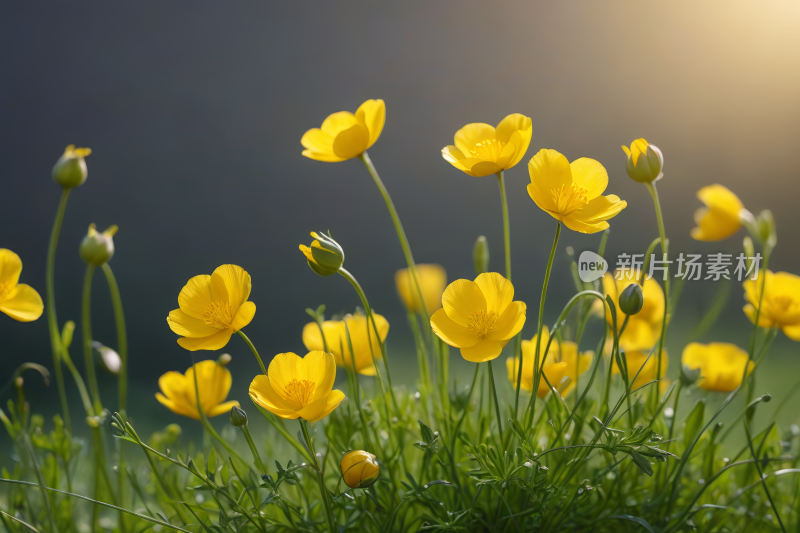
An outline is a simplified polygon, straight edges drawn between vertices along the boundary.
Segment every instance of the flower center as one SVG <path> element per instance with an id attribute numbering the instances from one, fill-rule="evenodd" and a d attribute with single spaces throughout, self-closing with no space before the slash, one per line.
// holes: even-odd
<path id="1" fill-rule="evenodd" d="M 486 161 L 496 162 L 499 158 L 502 151 L 506 144 L 493 138 L 494 139 L 487 139 L 477 143 L 473 149 L 470 149 L 470 156 L 476 158 Z"/>
<path id="2" fill-rule="evenodd" d="M 470 316 L 469 322 L 467 327 L 471 332 L 475 333 L 480 337 L 484 339 L 494 330 L 496 326 L 497 316 L 495 312 L 477 311 Z"/>
<path id="3" fill-rule="evenodd" d="M 771 298 L 771 304 L 776 308 L 781 311 L 786 311 L 792 306 L 794 302 L 792 297 L 787 295 L 779 295 Z"/>
<path id="4" fill-rule="evenodd" d="M 232 308 L 229 302 L 212 302 L 206 309 L 203 314 L 202 318 L 207 325 L 220 329 L 225 329 L 230 328 L 233 320 Z"/>
<path id="5" fill-rule="evenodd" d="M 583 187 L 579 187 L 574 184 L 567 185 L 565 184 L 555 189 L 551 189 L 551 193 L 552 199 L 556 207 L 556 211 L 562 215 L 566 215 L 581 208 L 588 203 L 587 194 L 587 190 Z"/>
<path id="6" fill-rule="evenodd" d="M 4 282 L 0 282 L 0 301 L 2 301 L 6 298 L 13 288 L 15 286 L 9 281 Z"/>
<path id="7" fill-rule="evenodd" d="M 284 389 L 284 397 L 288 400 L 294 403 L 300 407 L 305 407 L 310 402 L 316 387 L 316 383 L 306 380 L 300 380 L 294 379 L 286 385 Z"/>

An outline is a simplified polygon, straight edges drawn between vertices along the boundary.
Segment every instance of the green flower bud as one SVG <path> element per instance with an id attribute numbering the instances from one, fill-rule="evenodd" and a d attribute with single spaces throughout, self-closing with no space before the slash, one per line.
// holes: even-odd
<path id="1" fill-rule="evenodd" d="M 700 379 L 701 375 L 701 368 L 692 368 L 686 365 L 682 364 L 681 366 L 679 378 L 683 386 L 687 386 L 691 385 L 695 383 Z"/>
<path id="2" fill-rule="evenodd" d="M 619 306 L 621 311 L 627 315 L 636 315 L 642 310 L 644 302 L 643 292 L 640 283 L 632 283 L 625 288 L 619 297 Z"/>
<path id="3" fill-rule="evenodd" d="M 99 366 L 112 374 L 117 375 L 119 374 L 122 368 L 122 362 L 118 353 L 114 350 L 104 345 L 97 341 L 92 341 L 91 346 L 100 364 Z"/>
<path id="4" fill-rule="evenodd" d="M 65 349 L 69 348 L 73 339 L 74 330 L 75 330 L 75 322 L 70 320 L 66 322 L 62 330 L 61 339 L 62 337 L 62 344 Z"/>
<path id="5" fill-rule="evenodd" d="M 305 256 L 310 267 L 315 273 L 321 276 L 329 276 L 337 273 L 343 264 L 344 258 L 344 252 L 341 246 L 328 235 L 321 233 L 311 232 L 311 236 L 315 239 L 310 246 L 300 245 L 299 247 Z"/>
<path id="6" fill-rule="evenodd" d="M 245 426 L 248 421 L 246 413 L 244 410 L 236 406 L 231 409 L 230 416 L 230 421 L 233 426 L 238 427 Z"/>
<path id="7" fill-rule="evenodd" d="M 479 275 L 488 271 L 490 256 L 488 242 L 485 236 L 479 236 L 475 243 L 473 250 L 473 262 L 476 275 Z"/>
<path id="8" fill-rule="evenodd" d="M 636 140 L 632 143 L 630 148 L 623 146 L 621 147 L 627 156 L 626 171 L 633 180 L 642 183 L 650 183 L 659 180 L 663 175 L 663 170 L 664 160 L 663 155 L 659 148 L 649 143 L 645 139 L 641 138 Z"/>
<path id="9" fill-rule="evenodd" d="M 101 233 L 97 232 L 95 224 L 91 223 L 87 235 L 82 241 L 79 248 L 79 253 L 82 260 L 88 264 L 96 266 L 101 266 L 109 261 L 113 256 L 115 251 L 113 237 L 118 230 L 117 226 L 113 225 Z"/>
<path id="10" fill-rule="evenodd" d="M 52 174 L 54 181 L 66 189 L 71 189 L 82 185 L 86 180 L 88 171 L 84 158 L 91 154 L 91 149 L 87 148 L 77 148 L 73 145 L 69 145 L 62 156 L 53 167 Z"/>

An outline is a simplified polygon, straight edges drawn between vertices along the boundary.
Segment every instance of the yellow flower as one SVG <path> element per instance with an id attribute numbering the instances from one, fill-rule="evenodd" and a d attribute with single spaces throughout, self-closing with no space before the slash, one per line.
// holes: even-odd
<path id="1" fill-rule="evenodd" d="M 336 373 L 336 368 L 333 356 L 320 351 L 312 351 L 302 358 L 293 353 L 282 353 L 275 356 L 268 366 L 268 375 L 258 375 L 250 385 L 249 392 L 252 401 L 258 406 L 284 419 L 294 419 L 301 418 L 310 422 L 315 422 L 327 416 L 346 398 L 341 391 L 332 389 Z"/>
<path id="2" fill-rule="evenodd" d="M 697 210 L 693 216 L 698 227 L 691 229 L 691 237 L 700 241 L 719 241 L 734 235 L 741 227 L 739 214 L 745 207 L 736 195 L 727 188 L 718 184 L 702 187 L 697 193 L 697 197 L 707 206 Z"/>
<path id="3" fill-rule="evenodd" d="M 632 142 L 630 149 L 623 145 L 622 148 L 627 156 L 626 171 L 633 180 L 642 183 L 649 183 L 657 181 L 663 177 L 663 166 L 664 160 L 663 155 L 659 148 L 649 143 L 645 139 L 641 138 Z"/>
<path id="4" fill-rule="evenodd" d="M 498 273 L 482 273 L 473 281 L 460 279 L 448 285 L 442 297 L 443 308 L 433 314 L 430 321 L 433 332 L 446 343 L 460 349 L 462 357 L 471 362 L 480 363 L 497 358 L 508 341 L 522 329 L 526 316 L 526 305 L 520 301 L 513 301 L 514 291 L 512 283 Z"/>
<path id="5" fill-rule="evenodd" d="M 632 391 L 657 378 L 656 372 L 658 355 L 654 350 L 650 357 L 650 352 L 631 351 L 621 354 L 625 357 L 629 379 L 633 379 L 640 370 L 639 376 L 634 381 L 631 388 Z M 667 351 L 665 348 L 662 352 L 661 363 L 661 370 L 660 374 L 663 378 L 668 367 L 669 360 Z M 614 359 L 612 370 L 612 375 L 618 375 L 620 371 Z"/>
<path id="6" fill-rule="evenodd" d="M 345 111 L 334 113 L 328 116 L 322 124 L 321 128 L 314 128 L 309 130 L 302 136 L 301 143 L 306 149 L 301 154 L 311 159 L 328 162 L 341 162 L 359 156 L 376 142 L 380 136 L 385 122 L 385 105 L 383 100 L 367 100 L 358 109 L 355 114 Z"/>
<path id="7" fill-rule="evenodd" d="M 20 257 L 10 250 L 0 248 L 0 311 L 6 314 L 15 320 L 22 322 L 29 322 L 38 319 L 43 311 L 43 302 L 37 291 L 28 285 L 18 283 L 22 268 L 22 263 Z"/>
<path id="8" fill-rule="evenodd" d="M 230 336 L 250 323 L 256 311 L 255 303 L 247 301 L 251 290 L 251 277 L 245 270 L 235 265 L 222 265 L 215 270 L 212 275 L 201 275 L 193 277 L 183 288 L 178 297 L 179 309 L 171 311 L 167 320 L 172 331 L 184 338 L 178 339 L 178 344 L 188 350 L 217 350 L 222 348 L 229 342 Z"/>
<path id="9" fill-rule="evenodd" d="M 531 160 L 528 165 L 531 182 L 527 188 L 529 194 L 538 207 L 566 225 L 571 230 L 589 234 L 599 232 L 609 227 L 607 220 L 617 215 L 628 204 L 615 195 L 601 196 L 608 184 L 608 176 L 605 168 L 597 161 L 587 158 L 580 158 L 570 164 L 565 156 L 555 150 L 541 149 Z"/>
<path id="10" fill-rule="evenodd" d="M 337 273 L 343 264 L 344 258 L 344 252 L 341 246 L 331 237 L 322 233 L 311 232 L 310 235 L 315 239 L 310 246 L 299 245 L 299 248 L 306 258 L 309 266 L 315 273 L 321 276 L 329 276 Z"/>
<path id="11" fill-rule="evenodd" d="M 791 273 L 767 271 L 761 275 L 766 275 L 766 279 L 747 280 L 744 282 L 745 298 L 748 302 L 744 307 L 744 311 L 752 323 L 755 321 L 756 310 L 761 298 L 761 289 L 762 281 L 765 285 L 758 325 L 765 328 L 780 328 L 791 340 L 800 341 L 800 277 Z"/>
<path id="12" fill-rule="evenodd" d="M 172 371 L 166 373 L 159 378 L 160 393 L 156 393 L 156 399 L 176 414 L 194 419 L 201 419 L 197 407 L 195 384 L 195 372 L 202 411 L 208 418 L 229 413 L 233 407 L 239 407 L 239 401 L 225 401 L 231 388 L 232 378 L 228 369 L 213 360 L 205 360 L 197 363 L 183 374 Z"/>
<path id="13" fill-rule="evenodd" d="M 447 277 L 445 269 L 439 264 L 417 264 L 416 268 L 419 290 L 422 294 L 428 313 L 432 313 L 441 307 L 441 297 L 447 283 Z M 409 312 L 418 313 L 422 311 L 417 288 L 413 283 L 408 269 L 401 269 L 396 272 L 395 280 L 398 293 Z"/>
<path id="14" fill-rule="evenodd" d="M 375 368 L 373 362 L 373 356 L 379 360 L 382 356 L 380 346 L 372 328 L 364 314 L 358 313 L 354 315 L 348 314 L 341 320 L 331 320 L 323 322 L 323 329 L 329 352 L 332 353 L 338 366 L 354 368 L 361 375 L 375 375 Z M 304 346 L 310 351 L 318 350 L 323 352 L 324 346 L 318 323 L 312 322 L 305 325 L 302 335 Z M 388 334 L 389 322 L 381 315 L 373 313 L 374 321 L 380 335 L 381 342 L 384 342 Z M 350 352 L 347 336 L 348 329 L 353 349 L 354 355 Z"/>
<path id="15" fill-rule="evenodd" d="M 620 347 L 624 350 L 634 351 L 641 350 L 649 350 L 655 346 L 660 337 L 665 308 L 665 300 L 662 288 L 653 278 L 648 276 L 644 283 L 643 289 L 644 303 L 641 310 L 638 314 L 630 316 L 625 330 L 620 339 Z M 603 289 L 605 294 L 611 297 L 615 304 L 617 328 L 619 332 L 626 316 L 622 312 L 619 306 L 619 297 L 628 285 L 639 282 L 641 278 L 641 271 L 636 270 L 632 273 L 629 271 L 622 274 L 623 280 L 616 279 L 611 273 L 606 273 L 603 278 Z M 608 323 L 612 324 L 610 309 L 606 316 Z"/>
<path id="16" fill-rule="evenodd" d="M 454 137 L 454 145 L 450 145 L 442 149 L 442 156 L 456 168 L 471 176 L 478 177 L 488 176 L 513 167 L 523 158 L 529 146 L 532 134 L 532 122 L 530 118 L 520 114 L 511 114 L 504 118 L 496 128 L 484 123 L 471 123 L 458 130 Z"/>
<path id="17" fill-rule="evenodd" d="M 697 385 L 706 390 L 720 392 L 730 392 L 741 385 L 746 365 L 748 376 L 752 371 L 754 364 L 745 351 L 733 344 L 727 343 L 717 343 L 703 344 L 692 342 L 685 347 L 682 354 L 682 363 L 692 369 L 700 368 L 701 378 Z"/>
<path id="18" fill-rule="evenodd" d="M 555 338 L 550 346 L 543 367 L 543 372 L 552 386 L 559 390 L 561 395 L 565 396 L 572 390 L 578 377 L 590 368 L 594 355 L 593 351 L 589 351 L 579 354 L 576 343 L 571 341 L 563 341 L 559 343 Z M 520 385 L 522 389 L 530 392 L 533 388 L 534 368 L 537 334 L 530 341 L 522 340 L 522 359 L 523 371 Z M 512 387 L 516 387 L 517 377 L 519 370 L 519 357 L 509 357 L 506 362 L 508 377 Z M 544 325 L 542 335 L 540 353 L 540 364 L 550 338 L 548 328 Z M 540 398 L 544 398 L 550 390 L 545 380 L 541 377 L 536 395 Z M 560 387 L 561 383 L 565 377 L 569 377 L 571 381 L 564 387 Z"/>
<path id="19" fill-rule="evenodd" d="M 380 472 L 380 468 L 375 455 L 361 450 L 354 450 L 344 454 L 340 462 L 340 468 L 345 484 L 351 488 L 366 488 L 370 486 L 378 479 Z"/>

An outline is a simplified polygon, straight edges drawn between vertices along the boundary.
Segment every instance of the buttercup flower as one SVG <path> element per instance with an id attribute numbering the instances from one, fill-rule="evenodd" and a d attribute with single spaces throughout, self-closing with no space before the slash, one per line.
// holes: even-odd
<path id="1" fill-rule="evenodd" d="M 301 154 L 311 159 L 328 162 L 341 162 L 359 156 L 376 142 L 380 136 L 385 122 L 385 105 L 383 100 L 367 100 L 358 109 L 355 114 L 345 111 L 334 113 L 328 116 L 322 124 L 321 128 L 314 128 L 307 131 L 301 139 L 301 143 L 305 149 Z"/>
<path id="2" fill-rule="evenodd" d="M 634 390 L 657 378 L 656 369 L 657 367 L 658 355 L 654 350 L 651 356 L 649 352 L 645 353 L 640 351 L 630 351 L 622 354 L 625 359 L 628 371 L 629 379 L 633 379 L 640 370 L 639 376 L 633 382 L 631 390 Z M 667 351 L 665 348 L 662 352 L 660 374 L 663 378 L 667 370 L 669 361 Z M 614 359 L 612 370 L 612 375 L 618 375 L 620 371 Z"/>
<path id="3" fill-rule="evenodd" d="M 623 145 L 622 148 L 627 156 L 626 171 L 631 178 L 635 181 L 643 183 L 649 183 L 657 181 L 663 177 L 663 169 L 664 159 L 661 151 L 657 146 L 648 143 L 645 139 L 641 138 L 633 141 L 630 148 Z"/>
<path id="4" fill-rule="evenodd" d="M 430 321 L 433 332 L 446 343 L 460 349 L 462 357 L 470 362 L 480 363 L 497 358 L 508 341 L 522 329 L 526 316 L 526 304 L 520 301 L 513 301 L 514 291 L 512 283 L 498 273 L 485 273 L 480 275 L 473 281 L 460 279 L 448 285 L 442 297 L 443 308 L 433 314 Z"/>
<path id="5" fill-rule="evenodd" d="M 419 290 L 422 294 L 428 313 L 432 313 L 441 307 L 441 297 L 447 283 L 447 277 L 445 269 L 439 264 L 416 264 L 417 280 L 420 286 Z M 408 268 L 396 271 L 395 280 L 398 293 L 409 312 L 418 313 L 422 311 L 417 287 L 413 283 Z"/>
<path id="6" fill-rule="evenodd" d="M 503 119 L 496 128 L 484 123 L 473 123 L 465 126 L 456 132 L 454 139 L 455 146 L 450 145 L 442 149 L 443 158 L 458 169 L 471 176 L 478 177 L 488 176 L 513 167 L 523 158 L 529 146 L 532 134 L 532 120 L 521 114 L 511 114 Z"/>
<path id="7" fill-rule="evenodd" d="M 639 313 L 629 316 L 627 326 L 620 339 L 620 347 L 627 351 L 649 350 L 655 346 L 659 339 L 665 310 L 665 301 L 662 287 L 649 275 L 645 280 L 643 288 L 644 303 Z M 639 283 L 642 273 L 636 269 L 633 273 L 629 272 L 622 274 L 623 280 L 616 279 L 611 273 L 606 273 L 603 278 L 603 289 L 605 294 L 610 296 L 615 303 L 617 328 L 621 329 L 625 316 L 619 306 L 619 297 L 630 284 Z M 609 325 L 613 324 L 609 311 L 606 315 Z"/>
<path id="8" fill-rule="evenodd" d="M 344 454 L 340 462 L 340 468 L 345 484 L 351 488 L 366 488 L 370 486 L 378 479 L 380 472 L 380 468 L 375 455 L 361 450 L 354 450 Z"/>
<path id="9" fill-rule="evenodd" d="M 333 356 L 320 351 L 312 351 L 302 358 L 293 353 L 278 354 L 269 364 L 268 375 L 258 375 L 250 385 L 249 392 L 252 401 L 258 406 L 284 419 L 294 419 L 301 418 L 310 422 L 315 422 L 327 416 L 341 403 L 345 396 L 343 392 L 332 389 L 335 380 L 336 368 Z"/>
<path id="10" fill-rule="evenodd" d="M 230 371 L 213 360 L 205 360 L 197 363 L 183 374 L 172 371 L 166 373 L 159 378 L 159 387 L 161 391 L 155 395 L 157 400 L 176 414 L 198 420 L 200 416 L 197 406 L 195 384 L 195 372 L 202 411 L 208 417 L 213 417 L 230 412 L 232 408 L 240 406 L 238 401 L 231 401 L 225 402 L 231 387 L 232 381 Z"/>
<path id="11" fill-rule="evenodd" d="M 66 147 L 64 153 L 54 166 L 52 170 L 53 180 L 67 190 L 82 185 L 87 178 L 88 172 L 84 158 L 89 156 L 92 152 L 90 148 L 76 148 L 73 144 Z"/>
<path id="12" fill-rule="evenodd" d="M 97 232 L 96 226 L 93 222 L 89 227 L 87 235 L 82 241 L 79 247 L 79 255 L 84 262 L 95 266 L 101 266 L 106 263 L 113 257 L 115 250 L 113 236 L 117 233 L 118 228 L 115 224 L 102 232 Z"/>
<path id="13" fill-rule="evenodd" d="M 27 284 L 18 283 L 22 268 L 22 263 L 20 257 L 10 250 L 0 248 L 0 311 L 20 322 L 29 322 L 38 319 L 44 310 L 43 302 L 37 291 Z"/>
<path id="14" fill-rule="evenodd" d="M 573 388 L 578 377 L 590 368 L 594 355 L 592 351 L 585 352 L 579 354 L 576 343 L 571 341 L 559 342 L 554 338 L 544 361 L 543 371 L 551 385 L 557 388 L 562 396 L 566 396 Z M 522 360 L 523 370 L 520 385 L 522 389 L 530 392 L 533 388 L 535 354 L 537 339 L 537 334 L 530 341 L 522 340 Z M 506 362 L 508 377 L 513 387 L 516 387 L 519 365 L 519 357 L 509 357 Z M 550 338 L 548 328 L 544 325 L 542 335 L 540 353 L 540 365 Z M 544 398 L 550 390 L 545 380 L 541 377 L 536 395 L 540 398 Z M 570 382 L 564 387 L 559 386 L 565 377 L 570 377 Z"/>
<path id="15" fill-rule="evenodd" d="M 743 283 L 747 303 L 743 309 L 751 322 L 755 322 L 756 310 L 760 302 L 762 281 L 765 285 L 758 325 L 765 328 L 780 328 L 791 340 L 800 341 L 800 277 L 791 273 L 766 271 L 761 275 L 765 275 L 766 279 L 747 280 Z"/>
<path id="16" fill-rule="evenodd" d="M 538 207 L 566 225 L 571 230 L 589 234 L 599 232 L 609 227 L 607 220 L 617 215 L 628 204 L 615 195 L 601 196 L 608 184 L 608 176 L 604 167 L 597 161 L 587 158 L 581 158 L 569 163 L 566 157 L 557 151 L 549 149 L 541 149 L 530 161 L 528 165 L 531 182 L 527 187 L 528 193 Z"/>
<path id="17" fill-rule="evenodd" d="M 341 320 L 329 320 L 323 322 L 323 329 L 329 352 L 333 354 L 337 366 L 354 368 L 359 374 L 373 376 L 375 372 L 373 361 L 373 354 L 376 360 L 382 357 L 380 345 L 366 316 L 360 312 L 354 315 L 348 314 Z M 311 322 L 304 326 L 302 337 L 306 349 L 324 351 L 324 344 L 317 322 Z M 374 321 L 379 333 L 381 342 L 384 342 L 388 334 L 389 322 L 381 315 L 373 313 Z M 354 354 L 350 352 L 347 336 L 348 329 Z"/>
<path id="18" fill-rule="evenodd" d="M 344 252 L 342 247 L 331 237 L 322 233 L 311 232 L 310 235 L 315 239 L 312 243 L 310 247 L 303 245 L 299 245 L 299 248 L 306 258 L 309 266 L 315 273 L 321 276 L 329 276 L 337 273 L 343 264 L 344 258 Z"/>
<path id="19" fill-rule="evenodd" d="M 706 390 L 720 392 L 731 392 L 741 385 L 746 365 L 748 376 L 752 371 L 754 364 L 745 351 L 733 344 L 727 343 L 717 343 L 703 344 L 692 342 L 685 347 L 682 354 L 682 364 L 691 369 L 700 369 L 701 378 L 697 385 Z"/>
<path id="20" fill-rule="evenodd" d="M 172 331 L 184 338 L 178 339 L 179 345 L 190 351 L 203 350 L 217 350 L 223 348 L 228 342 L 231 335 L 249 324 L 253 318 L 256 310 L 255 304 L 247 300 L 251 290 L 251 277 L 245 270 L 235 265 L 222 265 L 215 270 L 212 275 L 201 275 L 193 277 L 183 288 L 178 297 L 179 309 L 171 311 L 167 320 Z"/>
<path id="21" fill-rule="evenodd" d="M 697 193 L 697 197 L 707 206 L 697 210 L 693 216 L 698 227 L 691 229 L 691 237 L 700 241 L 718 241 L 730 237 L 740 229 L 741 225 L 739 214 L 745 207 L 736 195 L 727 188 L 718 184 L 702 187 Z"/>

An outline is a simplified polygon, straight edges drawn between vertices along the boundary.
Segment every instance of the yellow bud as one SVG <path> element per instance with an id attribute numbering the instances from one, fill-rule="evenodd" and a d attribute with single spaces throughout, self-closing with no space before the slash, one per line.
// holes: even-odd
<path id="1" fill-rule="evenodd" d="M 633 141 L 629 149 L 626 145 L 621 147 L 627 156 L 626 171 L 633 180 L 642 183 L 650 183 L 659 180 L 663 175 L 663 171 L 664 159 L 661 150 L 656 146 L 648 143 L 645 139 L 641 138 Z"/>
<path id="2" fill-rule="evenodd" d="M 354 450 L 344 454 L 340 462 L 340 468 L 345 484 L 351 488 L 366 488 L 372 485 L 378 479 L 380 472 L 380 467 L 374 455 L 362 450 Z"/>
<path id="3" fill-rule="evenodd" d="M 101 233 L 96 231 L 96 227 L 93 222 L 89 227 L 87 234 L 82 241 L 79 248 L 79 253 L 82 260 L 88 264 L 96 266 L 101 266 L 109 261 L 113 256 L 115 251 L 113 237 L 118 230 L 117 226 L 113 225 Z"/>
<path id="4" fill-rule="evenodd" d="M 52 174 L 54 181 L 66 189 L 71 189 L 82 185 L 86 180 L 88 173 L 86 164 L 84 158 L 92 153 L 90 148 L 77 148 L 73 145 L 69 145 L 62 156 L 53 167 Z"/>
<path id="5" fill-rule="evenodd" d="M 344 252 L 341 246 L 329 236 L 322 233 L 311 232 L 311 236 L 315 239 L 310 246 L 300 245 L 299 248 L 304 254 L 311 269 L 317 274 L 321 276 L 329 276 L 337 273 L 343 264 L 344 258 Z"/>

